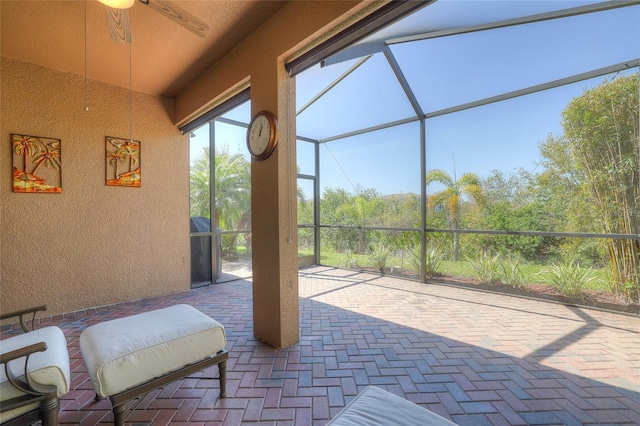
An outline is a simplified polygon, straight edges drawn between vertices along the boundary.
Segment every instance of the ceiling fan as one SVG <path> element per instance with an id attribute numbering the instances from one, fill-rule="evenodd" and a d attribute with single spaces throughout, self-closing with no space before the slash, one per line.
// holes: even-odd
<path id="1" fill-rule="evenodd" d="M 177 23 L 193 33 L 200 37 L 204 37 L 210 34 L 210 29 L 209 25 L 183 9 L 172 2 L 165 0 L 137 0 L 142 4 L 151 8 Z M 134 5 L 135 0 L 98 0 L 106 6 L 105 11 L 109 25 L 111 36 L 114 41 L 121 43 L 131 43 L 132 39 L 128 9 Z"/>

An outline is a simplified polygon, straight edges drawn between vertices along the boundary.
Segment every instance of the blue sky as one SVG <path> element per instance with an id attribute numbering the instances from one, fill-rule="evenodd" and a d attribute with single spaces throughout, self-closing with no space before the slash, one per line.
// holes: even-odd
<path id="1" fill-rule="evenodd" d="M 424 111 L 428 112 L 569 76 L 640 57 L 640 6 L 507 28 L 395 45 L 391 48 Z M 561 87 L 426 120 L 427 152 L 427 169 L 440 168 L 458 176 L 466 172 L 474 172 L 485 178 L 495 169 L 508 174 L 521 167 L 529 171 L 538 171 L 539 153 L 537 145 L 551 134 L 561 134 L 561 112 L 570 100 L 608 77 L 604 76 Z M 416 122 L 394 128 L 368 133 L 321 145 L 321 187 L 340 187 L 350 190 L 373 188 L 383 194 L 420 192 L 419 127 Z M 413 117 L 415 113 L 382 54 L 376 54 L 313 105 L 298 116 L 298 135 L 321 139 L 383 123 Z M 297 77 L 298 108 L 307 103 L 315 94 L 356 63 L 355 59 L 323 68 L 316 66 Z M 443 5 L 458 10 L 468 10 L 469 18 L 460 15 L 459 19 L 478 19 L 467 6 L 487 6 L 495 12 L 508 8 L 503 17 L 517 15 L 518 4 L 541 11 L 557 5 L 571 7 L 585 2 L 540 2 L 516 1 L 468 2 L 440 0 Z M 240 150 L 246 153 L 244 130 L 223 134 L 220 138 L 233 151 Z M 192 155 L 206 140 L 205 132 L 197 131 L 198 137 L 192 139 Z M 249 122 L 249 109 L 247 105 L 230 115 Z M 308 173 L 310 161 L 300 158 L 301 172 Z M 442 15 L 435 12 L 433 25 L 444 25 Z M 308 149 L 299 149 L 299 157 L 304 157 Z"/>
<path id="2" fill-rule="evenodd" d="M 425 113 L 570 76 L 640 57 L 640 7 L 627 8 L 507 28 L 395 45 L 391 48 Z M 427 154 L 427 169 L 440 168 L 452 175 L 473 172 L 486 179 L 493 170 L 501 170 L 507 175 L 521 168 L 530 171 L 539 171 L 539 144 L 549 136 L 562 134 L 561 113 L 570 100 L 612 76 L 603 76 L 533 94 L 426 120 Z M 382 194 L 420 192 L 418 131 L 416 126 L 404 125 L 392 136 L 382 131 L 328 143 L 322 158 L 321 185 L 347 188 L 375 188 Z M 413 115 L 410 106 L 386 64 L 385 58 L 378 54 L 350 75 L 319 102 L 301 114 L 298 120 L 298 134 L 327 138 L 335 127 L 340 133 L 382 122 L 401 119 Z M 309 86 L 320 83 L 323 70 L 317 67 L 308 74 Z M 326 72 L 332 67 L 346 69 L 356 61 L 328 66 Z M 310 97 L 299 84 L 300 98 Z M 377 153 L 363 146 L 381 146 Z"/>

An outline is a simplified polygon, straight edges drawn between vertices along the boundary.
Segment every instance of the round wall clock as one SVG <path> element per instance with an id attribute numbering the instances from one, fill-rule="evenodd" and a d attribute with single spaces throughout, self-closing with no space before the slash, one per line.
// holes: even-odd
<path id="1" fill-rule="evenodd" d="M 252 157 L 257 160 L 263 160 L 269 157 L 275 148 L 278 139 L 277 128 L 277 121 L 275 115 L 268 111 L 261 111 L 255 115 L 248 127 L 247 136 L 247 146 Z"/>

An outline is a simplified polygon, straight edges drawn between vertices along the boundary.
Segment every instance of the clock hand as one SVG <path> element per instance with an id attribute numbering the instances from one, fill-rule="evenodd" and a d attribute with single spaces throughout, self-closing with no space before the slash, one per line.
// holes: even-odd
<path id="1" fill-rule="evenodd" d="M 258 136 L 261 137 L 262 132 L 263 128 L 263 124 L 261 122 L 259 134 Z"/>

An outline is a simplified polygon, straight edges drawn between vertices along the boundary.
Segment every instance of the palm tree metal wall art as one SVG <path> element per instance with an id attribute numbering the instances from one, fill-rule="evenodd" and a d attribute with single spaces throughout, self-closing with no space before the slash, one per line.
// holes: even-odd
<path id="1" fill-rule="evenodd" d="M 62 193 L 61 176 L 61 140 L 57 139 L 16 134 L 11 134 L 11 138 L 13 157 L 13 191 L 25 193 Z"/>
<path id="2" fill-rule="evenodd" d="M 111 186 L 140 187 L 141 183 L 140 152 L 140 142 L 128 139 L 124 139 L 107 136 L 105 139 L 106 151 L 106 185 Z"/>

